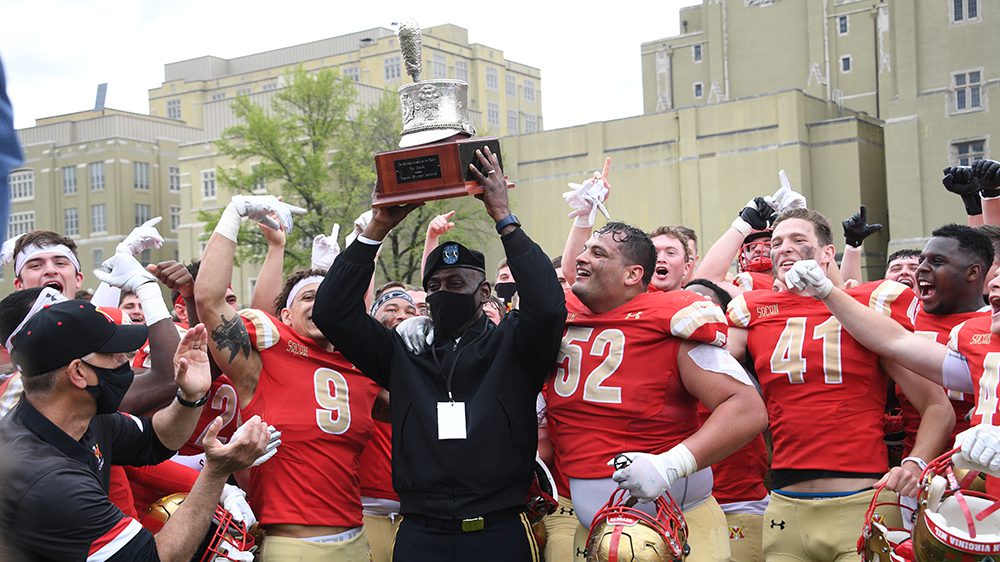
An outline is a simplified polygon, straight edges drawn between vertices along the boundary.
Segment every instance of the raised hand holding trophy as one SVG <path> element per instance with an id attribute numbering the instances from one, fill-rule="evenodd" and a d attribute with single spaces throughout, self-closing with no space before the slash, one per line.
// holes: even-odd
<path id="1" fill-rule="evenodd" d="M 482 167 L 474 152 L 487 146 L 502 163 L 499 141 L 494 137 L 472 138 L 476 131 L 469 122 L 467 112 L 468 83 L 457 80 L 420 80 L 422 47 L 421 42 L 421 30 L 414 22 L 400 24 L 398 33 L 402 55 L 407 73 L 415 81 L 398 88 L 403 125 L 400 150 L 375 154 L 376 169 L 378 178 L 372 203 L 374 207 L 408 204 L 480 193 L 482 189 L 469 168 L 469 163 Z M 508 188 L 515 186 L 508 180 Z"/>

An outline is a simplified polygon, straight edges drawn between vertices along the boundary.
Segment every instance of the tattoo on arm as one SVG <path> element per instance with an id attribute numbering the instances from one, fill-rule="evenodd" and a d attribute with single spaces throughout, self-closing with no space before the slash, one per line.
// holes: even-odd
<path id="1" fill-rule="evenodd" d="M 228 320 L 222 317 L 222 324 L 217 327 L 211 334 L 214 341 L 219 350 L 230 350 L 230 355 L 228 361 L 231 363 L 238 355 L 241 349 L 245 358 L 249 359 L 251 347 L 249 335 L 240 317 L 237 315 Z"/>

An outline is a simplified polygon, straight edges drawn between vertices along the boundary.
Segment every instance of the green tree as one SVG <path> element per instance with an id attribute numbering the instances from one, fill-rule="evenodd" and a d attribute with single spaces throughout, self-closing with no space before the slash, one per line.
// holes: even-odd
<path id="1" fill-rule="evenodd" d="M 285 271 L 309 267 L 312 239 L 318 234 L 328 234 L 334 222 L 342 225 L 342 235 L 348 233 L 355 218 L 369 208 L 375 179 L 374 154 L 397 148 L 401 129 L 397 96 L 388 90 L 378 102 L 368 107 L 360 107 L 354 82 L 329 69 L 311 73 L 299 68 L 286 74 L 287 86 L 275 93 L 268 108 L 257 105 L 246 96 L 237 96 L 232 109 L 241 123 L 225 130 L 215 147 L 239 165 L 231 169 L 220 167 L 217 171 L 218 181 L 233 193 L 261 193 L 260 186 L 267 186 L 269 192 L 307 209 L 307 214 L 295 218 L 294 227 L 286 240 Z M 470 208 L 470 201 L 430 202 L 416 211 L 386 239 L 378 269 L 386 279 L 418 284 L 426 224 L 437 214 L 445 210 Z M 261 262 L 266 252 L 266 244 L 253 224 L 244 224 L 237 258 L 242 262 Z M 463 223 L 454 237 L 469 242 L 481 240 L 484 227 L 483 219 L 473 219 Z M 213 229 L 220 213 L 201 213 L 208 232 Z M 483 216 L 470 210 L 459 214 L 469 217 Z M 244 165 L 248 161 L 259 162 L 249 169 Z"/>

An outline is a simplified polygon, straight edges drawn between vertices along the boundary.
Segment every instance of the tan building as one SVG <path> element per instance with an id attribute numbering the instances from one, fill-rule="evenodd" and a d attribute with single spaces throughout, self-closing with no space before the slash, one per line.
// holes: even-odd
<path id="1" fill-rule="evenodd" d="M 39 229 L 53 230 L 76 240 L 84 278 L 83 288 L 95 289 L 98 283 L 92 274 L 93 268 L 114 253 L 116 245 L 136 226 L 155 216 L 163 216 L 159 229 L 165 240 L 163 248 L 140 257 L 145 263 L 178 258 L 177 233 L 181 215 L 179 145 L 201 137 L 201 131 L 170 120 L 110 109 L 102 109 L 40 119 L 35 126 L 17 131 L 25 152 L 25 162 L 9 176 L 12 195 L 8 237 Z M 3 269 L 0 296 L 13 291 L 13 269 L 8 267 Z"/>
<path id="2" fill-rule="evenodd" d="M 886 189 L 889 206 L 890 250 L 919 246 L 932 229 L 942 223 L 966 221 L 960 199 L 941 188 L 941 168 L 991 155 L 989 134 L 1000 126 L 1000 116 L 989 113 L 988 94 L 1000 81 L 1000 67 L 990 54 L 1000 49 L 1000 37 L 995 32 L 1000 21 L 996 3 L 978 0 L 707 0 L 701 5 L 680 10 L 681 35 L 642 44 L 644 112 L 649 113 L 757 96 L 794 88 L 838 106 L 864 112 L 880 120 L 884 128 Z M 877 247 L 866 243 L 869 252 Z"/>

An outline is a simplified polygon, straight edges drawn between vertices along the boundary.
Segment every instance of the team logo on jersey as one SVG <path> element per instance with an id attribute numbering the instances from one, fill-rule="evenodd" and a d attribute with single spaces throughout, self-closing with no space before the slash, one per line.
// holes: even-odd
<path id="1" fill-rule="evenodd" d="M 638 320 L 643 312 L 642 310 L 633 313 L 631 312 L 626 314 L 625 317 L 626 320 L 634 319 Z"/>
<path id="2" fill-rule="evenodd" d="M 729 540 L 738 540 L 746 538 L 743 530 L 743 526 L 728 526 L 729 532 Z"/>
<path id="3" fill-rule="evenodd" d="M 442 256 L 443 262 L 447 265 L 453 265 L 458 262 L 459 256 L 459 249 L 457 244 L 449 244 L 444 247 Z"/>
<path id="4" fill-rule="evenodd" d="M 104 459 L 99 447 L 99 444 L 95 443 L 91 448 L 91 451 L 97 460 L 98 466 L 98 470 L 102 470 L 104 465 Z"/>
<path id="5" fill-rule="evenodd" d="M 307 347 L 294 341 L 289 340 L 287 345 L 286 351 L 292 354 L 307 358 L 309 357 L 308 351 Z"/>
<path id="6" fill-rule="evenodd" d="M 971 345 L 989 345 L 991 342 L 991 332 L 985 333 L 976 333 L 972 334 L 971 341 Z"/>
<path id="7" fill-rule="evenodd" d="M 570 322 L 575 320 L 577 315 L 577 313 L 573 312 L 571 312 L 567 314 L 567 321 Z"/>
<path id="8" fill-rule="evenodd" d="M 786 521 L 782 520 L 778 522 L 773 519 L 771 519 L 770 523 L 770 527 L 773 528 L 779 528 L 780 530 L 784 530 L 786 525 Z"/>

